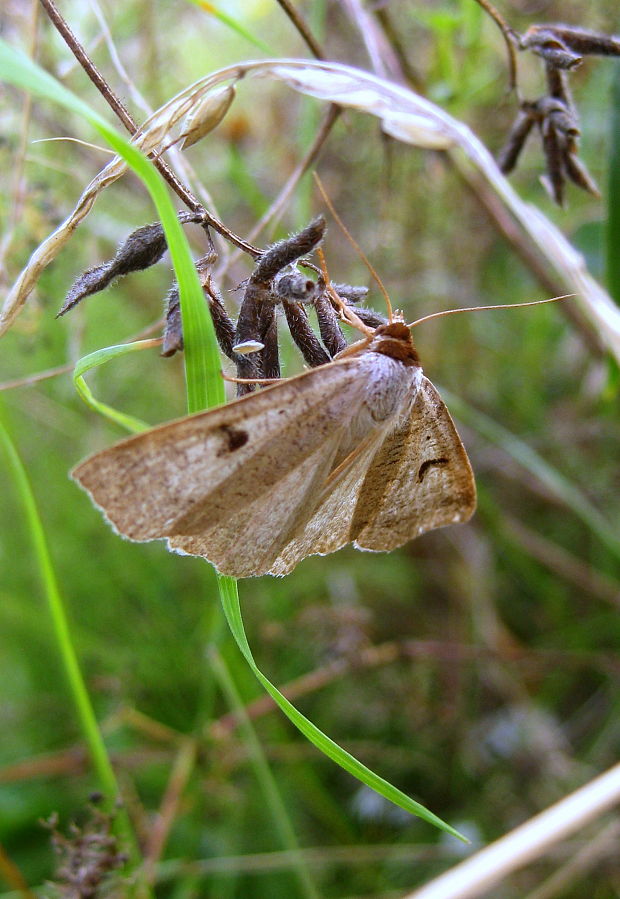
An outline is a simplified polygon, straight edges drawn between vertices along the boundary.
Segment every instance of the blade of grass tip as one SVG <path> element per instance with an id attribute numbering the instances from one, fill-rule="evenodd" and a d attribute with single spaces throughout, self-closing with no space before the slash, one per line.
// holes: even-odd
<path id="1" fill-rule="evenodd" d="M 149 425 L 141 420 L 126 414 L 100 401 L 95 398 L 83 377 L 86 372 L 122 355 L 161 345 L 160 339 L 150 339 L 126 344 L 112 346 L 98 350 L 79 359 L 74 367 L 73 376 L 74 385 L 79 395 L 90 408 L 113 421 L 133 433 L 138 433 L 148 429 Z"/>
<path id="2" fill-rule="evenodd" d="M 155 205 L 165 233 L 179 287 L 185 343 L 184 355 L 189 411 L 193 412 L 222 403 L 225 398 L 223 381 L 221 377 L 219 353 L 212 321 L 192 259 L 186 237 L 180 225 L 163 181 L 156 170 L 135 146 L 129 143 L 96 112 L 20 51 L 0 39 L 0 79 L 67 108 L 88 121 L 105 139 L 143 181 Z"/>
<path id="3" fill-rule="evenodd" d="M 614 61 L 613 77 L 611 95 L 611 108 L 609 118 L 609 129 L 610 133 L 609 150 L 607 197 L 606 241 L 606 279 L 609 292 L 616 302 L 620 305 L 620 254 L 617 250 L 620 246 L 620 62 Z"/>
<path id="4" fill-rule="evenodd" d="M 419 803 L 407 796 L 388 782 L 370 770 L 323 733 L 320 729 L 299 712 L 277 689 L 258 668 L 251 652 L 244 630 L 240 607 L 236 581 L 231 578 L 219 575 L 219 581 L 224 610 L 231 630 L 240 649 L 258 680 L 297 729 L 324 754 L 357 779 L 396 805 L 463 841 L 468 842 L 466 838 Z"/>
<path id="5" fill-rule="evenodd" d="M 524 468 L 536 477 L 562 502 L 589 527 L 615 556 L 620 559 L 620 539 L 611 526 L 582 493 L 532 449 L 513 434 L 479 411 L 474 409 L 457 396 L 445 389 L 437 387 L 453 414 L 488 440 L 501 448 Z"/>
<path id="6" fill-rule="evenodd" d="M 209 661 L 216 678 L 231 707 L 235 712 L 240 722 L 240 730 L 249 753 L 249 757 L 257 780 L 263 792 L 267 807 L 272 817 L 282 843 L 283 847 L 291 852 L 294 872 L 303 896 L 313 899 L 318 899 L 318 894 L 306 863 L 299 853 L 299 845 L 287 811 L 270 768 L 232 677 L 223 657 L 215 647 L 210 647 L 208 654 Z"/>
<path id="7" fill-rule="evenodd" d="M 114 811 L 116 799 L 120 794 L 118 785 L 80 669 L 70 633 L 66 611 L 58 585 L 43 526 L 27 474 L 16 449 L 2 420 L 0 420 L 0 442 L 3 446 L 18 494 L 24 509 L 36 561 L 47 604 L 59 656 L 64 669 L 78 720 L 108 808 Z M 131 855 L 131 860 L 137 867 L 141 862 L 134 833 L 125 810 L 121 808 L 117 813 L 116 821 L 118 831 Z"/>
<path id="8" fill-rule="evenodd" d="M 273 53 L 268 45 L 254 35 L 233 17 L 228 14 L 223 12 L 208 0 L 189 0 L 187 1 L 208 13 L 225 25 L 239 36 L 270 56 L 278 55 Z"/>

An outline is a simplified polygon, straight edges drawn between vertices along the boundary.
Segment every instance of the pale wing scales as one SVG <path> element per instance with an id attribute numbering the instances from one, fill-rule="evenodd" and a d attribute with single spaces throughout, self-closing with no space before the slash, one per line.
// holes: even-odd
<path id="1" fill-rule="evenodd" d="M 221 573 L 241 577 L 257 576 L 268 573 L 283 547 L 312 514 L 320 495 L 321 487 L 327 477 L 342 436 L 342 431 L 332 437 L 299 465 L 290 471 L 269 491 L 269 495 L 249 499 L 242 510 L 195 536 L 171 536 L 168 541 L 170 549 L 183 553 L 202 556 L 210 561 Z"/>
<path id="2" fill-rule="evenodd" d="M 350 538 L 359 549 L 389 551 L 430 530 L 469 519 L 475 510 L 476 494 L 474 478 L 468 458 L 449 413 L 439 394 L 428 379 L 423 377 L 409 415 L 386 438 L 368 471 L 364 485 L 360 492 L 351 525 Z"/>
<path id="3" fill-rule="evenodd" d="M 364 447 L 355 457 L 351 465 L 345 467 L 337 479 L 329 480 L 317 497 L 318 504 L 309 518 L 282 550 L 269 569 L 269 573 L 275 575 L 286 575 L 303 559 L 311 555 L 324 555 L 336 551 L 351 542 L 350 526 L 358 495 L 364 481 L 367 470 L 384 437 L 385 428 L 379 428 L 369 436 Z"/>
<path id="4" fill-rule="evenodd" d="M 355 377 L 356 361 L 314 370 L 222 407 L 168 423 L 128 439 L 85 460 L 71 473 L 119 532 L 133 540 L 143 541 L 168 536 L 183 525 L 186 533 L 204 517 L 199 509 L 217 492 L 217 501 L 211 513 L 225 519 L 229 502 L 231 511 L 238 509 L 246 497 L 263 495 L 285 474 L 296 467 L 347 422 L 351 401 L 363 387 Z"/>

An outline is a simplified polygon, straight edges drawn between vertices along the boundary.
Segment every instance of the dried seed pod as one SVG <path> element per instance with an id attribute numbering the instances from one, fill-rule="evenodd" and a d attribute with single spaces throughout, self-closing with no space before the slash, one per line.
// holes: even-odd
<path id="1" fill-rule="evenodd" d="M 577 113 L 568 82 L 568 75 L 566 71 L 548 64 L 545 66 L 548 91 L 548 97 L 561 100 L 572 114 L 576 123 L 578 119 Z"/>
<path id="2" fill-rule="evenodd" d="M 326 293 L 322 293 L 314 300 L 314 305 L 317 317 L 321 338 L 328 352 L 332 358 L 340 352 L 346 347 L 346 342 L 335 311 L 329 298 Z"/>
<path id="3" fill-rule="evenodd" d="M 530 49 L 557 69 L 574 69 L 582 62 L 582 56 L 572 50 L 560 37 L 554 27 L 536 25 L 529 28 L 520 41 L 521 49 Z"/>
<path id="4" fill-rule="evenodd" d="M 110 285 L 117 278 L 132 272 L 146 269 L 160 260 L 167 247 L 162 225 L 158 222 L 153 224 L 142 226 L 131 233 L 127 239 L 120 246 L 112 259 L 88 270 L 79 277 L 68 292 L 65 302 L 56 317 L 60 317 L 86 297 L 102 290 Z M 182 224 L 201 221 L 203 216 L 193 213 L 179 213 L 179 220 Z"/>
<path id="5" fill-rule="evenodd" d="M 297 302 L 305 304 L 312 304 L 318 295 L 318 286 L 313 280 L 296 271 L 281 273 L 275 277 L 272 286 L 272 294 L 279 300 L 286 299 L 293 302 Z"/>
<path id="6" fill-rule="evenodd" d="M 356 286 L 345 284 L 332 283 L 332 287 L 341 299 L 350 304 L 362 302 L 368 296 L 368 288 L 363 286 Z"/>
<path id="7" fill-rule="evenodd" d="M 273 305 L 271 294 L 267 287 L 259 285 L 250 281 L 247 285 L 237 322 L 233 348 L 234 352 L 243 355 L 259 352 L 264 346 L 261 335 L 261 321 L 262 309 L 265 304 Z"/>
<path id="8" fill-rule="evenodd" d="M 209 303 L 209 307 L 220 348 L 226 357 L 235 362 L 238 358 L 233 350 L 235 327 L 223 304 L 222 300 L 209 280 L 203 287 Z"/>
<path id="9" fill-rule="evenodd" d="M 330 356 L 323 347 L 310 326 L 307 313 L 301 305 L 284 300 L 283 307 L 289 328 L 294 341 L 301 352 L 307 364 L 312 367 L 323 365 L 330 361 Z"/>
<path id="10" fill-rule="evenodd" d="M 550 128 L 556 131 L 559 138 L 563 138 L 567 143 L 572 145 L 580 135 L 580 130 L 575 117 L 572 112 L 562 100 L 552 97 L 544 97 L 536 104 L 540 119 L 543 133 Z"/>
<path id="11" fill-rule="evenodd" d="M 374 328 L 377 328 L 388 323 L 388 319 L 383 315 L 373 310 L 350 303 L 350 307 L 364 324 Z"/>
<path id="12" fill-rule="evenodd" d="M 165 299 L 165 322 L 161 355 L 164 357 L 170 357 L 184 348 L 183 339 L 181 315 L 179 292 L 178 284 L 175 282 L 171 287 Z"/>
<path id="13" fill-rule="evenodd" d="M 542 183 L 558 205 L 564 206 L 564 184 L 565 180 L 562 156 L 562 148 L 556 130 L 552 127 L 542 127 L 543 147 L 546 161 L 547 175 L 541 178 Z"/>
<path id="14" fill-rule="evenodd" d="M 596 183 L 590 175 L 586 167 L 574 152 L 569 151 L 564 154 L 564 165 L 567 177 L 575 184 L 588 192 L 595 197 L 600 198 L 600 193 Z"/>
<path id="15" fill-rule="evenodd" d="M 180 149 L 184 150 L 196 143 L 208 133 L 215 129 L 223 119 L 231 105 L 235 96 L 235 89 L 232 84 L 208 93 L 187 117 L 184 123 Z"/>
<path id="16" fill-rule="evenodd" d="M 322 239 L 325 229 L 325 219 L 319 216 L 299 233 L 275 244 L 262 255 L 248 281 L 237 323 L 234 347 L 235 352 L 245 354 L 259 352 L 264 346 L 260 332 L 260 323 L 262 306 L 267 303 L 274 304 L 279 299 L 272 294 L 272 281 L 285 268 L 305 254 L 311 251 Z"/>
<path id="17" fill-rule="evenodd" d="M 522 150 L 535 122 L 535 118 L 532 112 L 532 104 L 524 102 L 513 125 L 504 146 L 497 155 L 497 165 L 502 173 L 508 174 L 515 168 Z"/>
<path id="18" fill-rule="evenodd" d="M 310 252 L 316 247 L 323 237 L 326 226 L 325 219 L 320 215 L 304 229 L 297 234 L 278 242 L 269 248 L 261 257 L 250 279 L 253 283 L 270 283 L 274 277 L 288 265 Z"/>
<path id="19" fill-rule="evenodd" d="M 551 31 L 562 41 L 564 45 L 576 53 L 582 55 L 593 55 L 616 56 L 620 55 L 620 38 L 564 24 L 547 25 L 546 30 Z"/>
<path id="20" fill-rule="evenodd" d="M 270 379 L 275 379 L 280 378 L 281 374 L 279 359 L 277 327 L 276 311 L 274 306 L 264 305 L 261 320 L 261 334 L 264 347 L 261 353 L 261 361 L 262 377 Z"/>

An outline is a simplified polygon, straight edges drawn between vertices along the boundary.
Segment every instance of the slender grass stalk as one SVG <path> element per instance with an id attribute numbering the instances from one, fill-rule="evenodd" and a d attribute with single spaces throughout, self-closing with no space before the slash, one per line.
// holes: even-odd
<path id="1" fill-rule="evenodd" d="M 497 889 L 499 883 L 511 873 L 543 855 L 552 846 L 573 833 L 580 831 L 591 821 L 596 819 L 620 802 L 620 763 L 605 772 L 462 862 L 404 899 L 474 899 L 483 895 L 506 895 L 503 891 Z"/>
<path id="2" fill-rule="evenodd" d="M 71 637 L 65 606 L 59 589 L 43 526 L 29 480 L 21 460 L 4 424 L 0 419 L 0 442 L 3 446 L 18 494 L 24 509 L 36 561 L 52 625 L 52 631 L 61 663 L 65 673 L 79 723 L 99 782 L 108 808 L 112 810 L 120 793 L 119 788 L 97 721 L 79 665 Z M 131 853 L 131 860 L 139 865 L 140 859 L 134 833 L 125 810 L 121 808 L 117 813 L 116 822 L 118 831 Z"/>
<path id="3" fill-rule="evenodd" d="M 296 854 L 299 850 L 299 845 L 286 808 L 274 777 L 227 665 L 216 647 L 212 646 L 209 651 L 208 656 L 211 667 L 230 706 L 239 718 L 241 733 L 248 749 L 251 763 L 283 846 L 287 850 L 291 852 L 291 863 L 302 895 L 311 899 L 319 898 L 308 868 L 301 856 Z"/>
<path id="4" fill-rule="evenodd" d="M 609 126 L 610 136 L 607 194 L 606 198 L 607 214 L 605 229 L 606 235 L 606 278 L 608 291 L 615 301 L 620 305 L 620 255 L 618 251 L 620 244 L 620 61 L 614 61 L 614 67 L 610 103 Z"/>

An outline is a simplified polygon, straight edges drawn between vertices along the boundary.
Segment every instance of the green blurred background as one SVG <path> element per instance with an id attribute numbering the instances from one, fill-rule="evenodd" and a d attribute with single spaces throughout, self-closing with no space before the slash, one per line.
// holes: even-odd
<path id="1" fill-rule="evenodd" d="M 480 508 L 470 524 L 431 533 L 390 555 L 361 554 L 350 548 L 330 557 L 306 559 L 287 579 L 262 578 L 239 583 L 248 637 L 260 668 L 280 687 L 311 673 L 296 703 L 320 728 L 382 775 L 466 834 L 475 846 L 491 841 L 612 765 L 619 751 L 620 549 L 601 543 L 572 503 L 562 503 L 518 457 L 520 441 L 537 452 L 620 533 L 617 367 L 601 351 L 596 335 L 556 306 L 447 318 L 421 327 L 415 337 L 426 374 L 465 404 L 457 422 L 476 473 Z M 58 321 L 53 317 L 79 272 L 108 258 L 134 228 L 155 218 L 141 182 L 129 174 L 104 193 L 65 250 L 47 270 L 10 332 L 1 340 L 0 401 L 38 501 L 83 671 L 133 818 L 147 843 L 189 744 L 195 754 L 179 782 L 157 886 L 157 897 L 301 896 L 288 857 L 267 856 L 283 848 L 251 763 L 252 746 L 235 725 L 208 658 L 208 645 L 217 644 L 253 720 L 314 879 L 319 896 L 399 896 L 455 863 L 468 849 L 380 799 L 321 756 L 270 705 L 250 705 L 263 694 L 222 623 L 214 573 L 205 561 L 169 555 L 161 545 L 132 545 L 115 536 L 67 475 L 77 461 L 125 435 L 91 411 L 75 395 L 70 370 L 27 386 L 9 385 L 140 332 L 159 319 L 172 274 L 169 261 L 124 279 Z M 408 320 L 443 308 L 544 299 L 548 294 L 495 227 L 476 196 L 441 154 L 404 147 L 381 134 L 376 120 L 346 111 L 323 147 L 317 168 L 334 203 Z M 54 644 L 23 510 L 3 463 L 0 546 L 0 844 L 33 887 L 54 876 L 53 849 L 39 819 L 85 820 L 88 795 L 96 789 Z M 130 80 L 152 108 L 210 70 L 250 57 L 306 55 L 305 46 L 276 2 L 219 3 L 246 35 L 213 15 L 210 4 L 137 0 L 124 4 L 63 2 L 63 13 L 138 120 L 145 117 L 111 57 L 97 10 L 105 19 Z M 506 95 L 506 64 L 502 36 L 473 0 L 393 3 L 376 20 L 419 90 L 469 125 L 495 153 L 515 116 L 516 100 Z M 69 114 L 6 88 L 0 110 L 0 157 L 3 296 L 41 240 L 71 211 L 82 189 L 108 159 L 102 152 L 73 142 L 33 143 L 61 135 L 96 141 L 93 131 Z M 316 134 L 325 108 L 272 82 L 256 80 L 240 86 L 237 99 L 220 128 L 186 153 L 193 186 L 204 185 L 226 225 L 245 236 L 268 207 Z M 599 201 L 570 186 L 566 210 L 555 208 L 538 180 L 544 166 L 539 141 L 532 138 L 512 182 L 585 254 L 592 273 L 604 279 L 607 207 L 618 202 L 607 188 L 613 143 L 612 85 L 620 62 L 589 58 L 571 79 L 582 122 L 582 157 L 603 191 Z M 503 884 L 496 896 L 620 896 L 617 818 L 599 820 Z M 112 363 L 88 378 L 96 397 L 154 423 L 178 416 L 185 410 L 182 358 L 161 359 L 155 349 Z M 3 37 L 24 49 L 36 44 L 36 59 L 111 121 L 112 115 L 35 4 L 7 0 L 0 15 Z M 501 12 L 519 32 L 534 23 L 562 21 L 612 33 L 619 28 L 616 2 L 503 2 Z M 363 42 L 343 3 L 297 3 L 330 58 L 369 68 Z M 255 239 L 262 246 L 303 226 L 323 207 L 306 175 L 278 224 Z M 333 223 L 324 246 L 333 280 L 368 284 L 366 269 Z M 240 257 L 220 283 L 232 314 L 250 266 Z M 535 57 L 519 59 L 522 90 L 530 98 L 542 93 L 542 69 Z M 490 442 L 467 416 L 472 407 L 508 431 L 508 446 Z M 287 375 L 302 368 L 283 327 L 281 341 Z M 196 255 L 204 251 L 199 230 L 189 232 Z M 383 301 L 373 287 L 368 304 L 383 312 Z M 585 860 L 573 870 L 566 867 L 581 851 Z"/>

